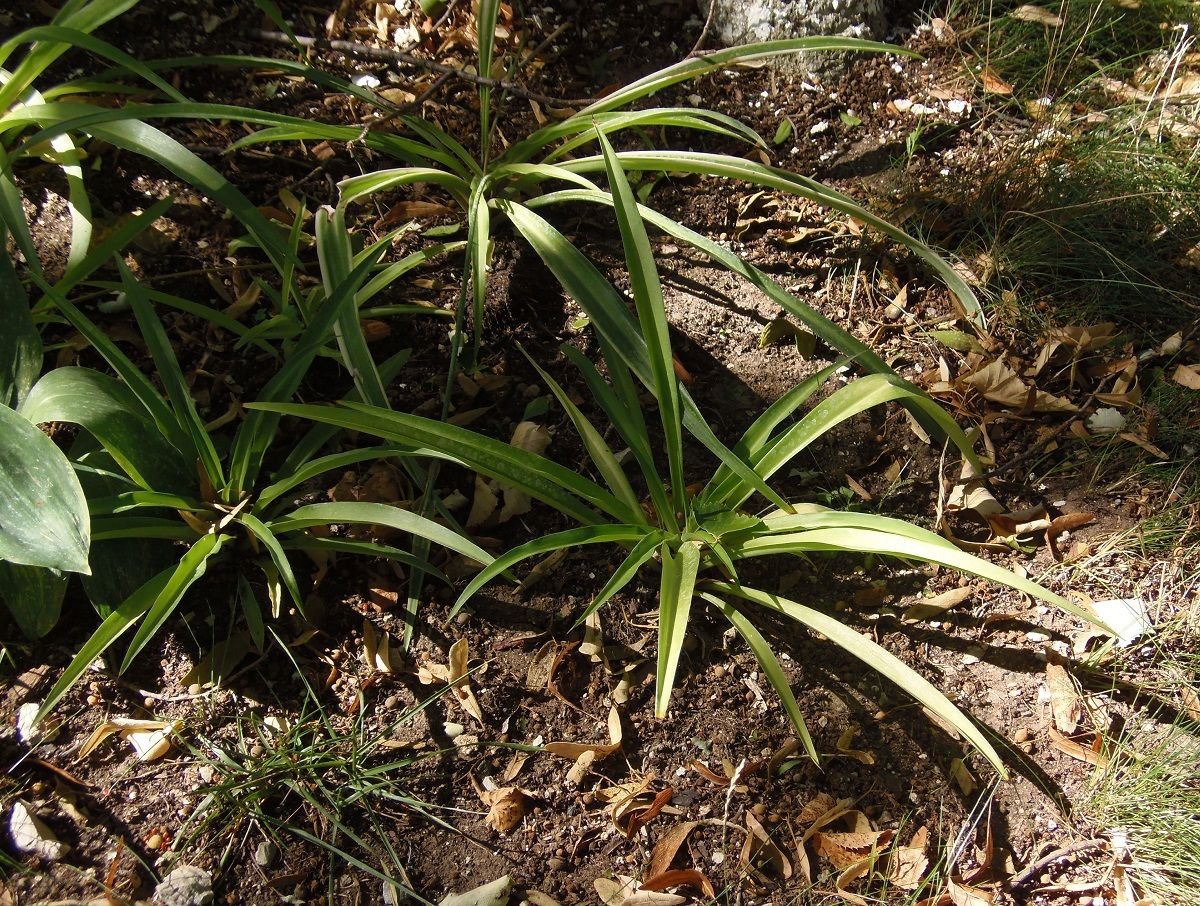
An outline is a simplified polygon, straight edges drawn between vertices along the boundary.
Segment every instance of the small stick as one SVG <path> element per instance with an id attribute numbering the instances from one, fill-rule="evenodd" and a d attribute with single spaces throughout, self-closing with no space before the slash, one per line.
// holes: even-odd
<path id="1" fill-rule="evenodd" d="M 704 45 L 712 24 L 717 0 L 709 0 L 705 23 L 704 24 L 701 33 L 692 49 L 687 56 L 690 57 L 698 56 Z"/>
<path id="2" fill-rule="evenodd" d="M 325 39 L 297 35 L 294 43 L 292 38 L 281 32 L 251 29 L 245 33 L 250 37 L 270 42 L 300 46 L 320 50 L 329 50 L 367 59 L 380 60 L 420 68 L 480 85 L 502 89 L 522 98 L 554 106 L 568 106 L 589 103 L 591 98 L 571 99 L 557 98 L 532 91 L 510 81 L 494 79 L 416 56 L 407 52 L 374 47 L 356 42 L 333 39 Z"/>
<path id="3" fill-rule="evenodd" d="M 1012 878 L 1008 885 L 1010 889 L 1017 890 L 1035 881 L 1042 871 L 1059 860 L 1069 856 L 1097 849 L 1103 849 L 1108 847 L 1108 840 L 1101 838 L 1092 838 L 1064 846 L 1054 850 L 1036 861 Z"/>

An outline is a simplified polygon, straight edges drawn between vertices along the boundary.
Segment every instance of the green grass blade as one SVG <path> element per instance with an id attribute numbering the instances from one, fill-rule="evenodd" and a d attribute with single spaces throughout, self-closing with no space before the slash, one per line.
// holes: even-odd
<path id="1" fill-rule="evenodd" d="M 676 553 L 672 553 L 668 543 L 663 543 L 660 548 L 662 568 L 660 588 L 658 645 L 655 698 L 655 717 L 666 717 L 686 633 L 700 559 L 699 547 L 690 542 L 684 542 Z"/>
<path id="2" fill-rule="evenodd" d="M 275 501 L 289 491 L 302 485 L 321 474 L 336 469 L 341 469 L 356 463 L 366 461 L 381 461 L 399 456 L 407 452 L 392 446 L 372 446 L 335 453 L 309 460 L 305 462 L 294 470 L 281 471 L 284 476 L 260 491 L 255 501 L 255 510 L 260 513 L 267 512 Z"/>
<path id="3" fill-rule="evenodd" d="M 477 360 L 481 340 L 487 289 L 487 275 L 491 245 L 490 226 L 490 210 L 486 193 L 490 184 L 487 177 L 479 180 L 472 192 L 468 206 L 468 227 L 467 252 L 470 276 L 472 307 L 473 361 Z M 456 331 L 461 331 L 465 325 L 455 323 Z M 455 336 L 454 343 L 460 342 Z"/>
<path id="4" fill-rule="evenodd" d="M 65 46 L 67 50 L 76 47 L 116 63 L 116 70 L 124 75 L 133 74 L 145 80 L 175 102 L 186 103 L 188 99 L 143 63 L 109 43 L 78 29 L 52 25 L 31 28 L 10 39 L 9 44 L 44 42 L 50 44 L 57 43 Z M 0 111 L 9 105 L 4 103 L 3 92 L 0 92 Z"/>
<path id="5" fill-rule="evenodd" d="M 176 494 L 149 490 L 136 490 L 103 497 L 90 497 L 89 502 L 89 511 L 94 516 L 110 516 L 145 508 L 179 510 L 198 513 L 208 511 L 208 507 L 203 502 Z"/>
<path id="6" fill-rule="evenodd" d="M 549 163 L 564 158 L 578 148 L 596 142 L 595 134 L 597 130 L 608 136 L 627 129 L 656 128 L 670 127 L 714 133 L 762 147 L 766 144 L 755 131 L 735 118 L 710 110 L 690 108 L 650 108 L 645 110 L 602 113 L 588 120 L 572 118 L 561 122 L 547 124 L 510 148 L 504 155 L 505 161 L 522 162 L 527 161 L 560 140 L 566 139 L 543 158 L 542 163 Z"/>
<path id="7" fill-rule="evenodd" d="M 132 538 L 144 538 L 194 541 L 197 533 L 177 519 L 164 519 L 156 517 L 134 516 L 104 517 L 92 516 L 92 534 L 93 542 Z"/>
<path id="8" fill-rule="evenodd" d="M 847 362 L 844 358 L 798 383 L 768 407 L 749 427 L 733 450 L 736 455 L 750 462 L 754 461 L 778 425 L 793 414 L 827 379 Z M 695 504 L 697 511 L 704 512 L 709 509 L 707 502 L 710 490 L 720 486 L 723 482 L 734 479 L 733 473 L 722 463 L 696 499 Z"/>
<path id="9" fill-rule="evenodd" d="M 33 45 L 14 71 L 12 78 L 7 85 L 0 89 L 0 111 L 8 109 L 48 67 L 72 47 L 68 43 L 52 41 L 41 41 Z M 52 20 L 53 26 L 85 33 L 89 33 L 135 6 L 140 0 L 108 0 L 74 7 L 64 7 Z M 24 34 L 19 34 L 0 45 L 0 67 L 4 64 L 16 48 L 28 42 Z"/>
<path id="10" fill-rule="evenodd" d="M 189 588 L 204 574 L 210 557 L 215 556 L 230 539 L 228 535 L 206 534 L 196 541 L 170 573 L 162 587 L 151 601 L 140 626 L 134 636 L 118 671 L 123 673 L 149 641 L 156 635 L 166 621 L 174 612 Z M 123 604 L 117 612 L 125 608 Z"/>
<path id="11" fill-rule="evenodd" d="M 475 22 L 478 39 L 478 73 L 485 77 L 491 77 L 495 43 L 495 28 L 500 5 L 499 0 L 479 0 L 476 10 Z M 480 84 L 479 89 L 479 105 L 481 159 L 486 172 L 490 160 L 491 128 L 491 86 Z"/>
<path id="12" fill-rule="evenodd" d="M 116 260 L 126 298 L 132 309 L 160 379 L 165 389 L 181 431 L 189 437 L 189 445 L 183 450 L 193 458 L 197 458 L 212 485 L 219 488 L 225 484 L 223 465 L 204 423 L 197 412 L 191 392 L 166 333 L 151 304 L 145 296 L 141 284 L 135 280 L 122 260 Z"/>
<path id="13" fill-rule="evenodd" d="M 779 697 L 808 755 L 815 764 L 819 762 L 819 757 L 787 677 L 769 644 L 761 633 L 747 617 L 729 603 L 706 593 L 700 593 L 701 597 L 718 609 L 730 622 L 741 638 L 747 643 L 771 685 Z"/>
<path id="14" fill-rule="evenodd" d="M 563 549 L 593 544 L 633 542 L 645 536 L 648 529 L 641 525 L 618 525 L 585 526 L 539 537 L 509 550 L 490 563 L 470 581 L 453 606 L 450 615 L 455 615 L 482 588 L 494 579 L 525 560 Z"/>
<path id="15" fill-rule="evenodd" d="M 435 244 L 408 255 L 402 259 L 384 267 L 368 280 L 356 295 L 356 301 L 360 308 L 371 299 L 406 273 L 445 254 L 449 254 L 465 248 L 466 241 L 457 241 Z"/>
<path id="16" fill-rule="evenodd" d="M 942 693 L 922 676 L 879 645 L 832 617 L 791 600 L 742 586 L 715 583 L 711 586 L 716 592 L 746 600 L 790 617 L 819 633 L 893 682 L 939 718 L 951 726 L 984 755 L 1002 778 L 1007 778 L 1007 772 L 998 754 L 977 726 Z"/>
<path id="17" fill-rule="evenodd" d="M 648 524 L 639 500 L 615 455 L 598 431 L 571 400 L 563 388 L 526 353 L 526 357 L 547 385 L 574 425 L 592 461 L 603 478 L 605 483 L 615 496 L 626 504 L 627 514 L 624 521 L 636 524 Z"/>
<path id="18" fill-rule="evenodd" d="M 303 417 L 357 431 L 386 440 L 416 447 L 415 453 L 455 462 L 519 489 L 584 524 L 594 524 L 601 519 L 589 503 L 618 519 L 625 506 L 607 490 L 548 459 L 516 448 L 460 427 L 401 413 L 374 409 L 356 404 L 330 406 L 272 403 L 251 403 L 247 408 Z"/>
<path id="19" fill-rule="evenodd" d="M 403 532 L 422 537 L 485 565 L 494 559 L 483 549 L 455 531 L 415 513 L 386 504 L 362 502 L 342 502 L 338 503 L 321 503 L 304 506 L 267 523 L 268 528 L 277 535 L 318 526 L 327 526 L 341 523 L 359 525 L 381 525 Z"/>
<path id="20" fill-rule="evenodd" d="M 673 357 L 662 289 L 649 240 L 628 180 L 607 138 L 600 134 L 598 138 L 602 152 L 623 246 L 640 328 L 648 349 L 652 380 L 651 389 L 657 401 L 664 433 L 673 503 L 676 511 L 683 511 L 687 505 L 683 464 L 683 429 L 678 379 L 674 373 Z"/>
<path id="21" fill-rule="evenodd" d="M 648 349 L 637 320 L 628 310 L 620 294 L 592 263 L 545 220 L 524 206 L 501 201 L 498 205 L 551 270 L 559 282 L 587 313 L 592 323 L 608 344 L 608 349 L 616 352 L 643 385 L 653 392 L 654 384 Z M 682 423 L 693 436 L 776 506 L 787 510 L 789 505 L 716 437 L 686 390 L 679 392 L 682 414 Z"/>
<path id="22" fill-rule="evenodd" d="M 344 307 L 354 307 L 354 290 L 371 270 L 385 249 L 378 247 L 353 270 L 349 276 L 319 308 L 309 322 L 284 363 L 260 393 L 259 402 L 274 402 L 292 399 L 316 355 L 327 343 L 336 320 Z M 230 478 L 226 493 L 231 500 L 251 490 L 261 469 L 264 457 L 275 435 L 279 419 L 278 412 L 256 411 L 254 406 L 248 405 L 251 413 L 237 430 L 230 455 Z"/>
<path id="23" fill-rule="evenodd" d="M 563 344 L 559 349 L 578 369 L 585 382 L 594 401 L 602 408 L 621 438 L 628 446 L 643 475 L 652 505 L 661 525 L 670 525 L 674 512 L 653 457 L 650 440 L 632 379 L 623 361 L 615 355 L 605 355 L 609 374 L 615 386 L 610 386 L 599 373 L 595 366 L 578 350 L 568 344 Z M 626 392 L 620 393 L 613 388 L 622 388 Z"/>
<path id="24" fill-rule="evenodd" d="M 903 401 L 924 412 L 957 447 L 964 455 L 977 462 L 969 442 L 962 431 L 944 409 L 924 393 L 912 390 L 908 384 L 890 375 L 872 373 L 842 387 L 818 404 L 800 421 L 764 445 L 752 460 L 755 473 L 767 479 L 815 441 L 827 435 L 838 425 L 860 412 L 891 401 Z M 735 508 L 744 502 L 754 490 L 734 476 L 713 487 L 708 499 L 715 505 Z"/>
<path id="25" fill-rule="evenodd" d="M 298 536 L 280 541 L 285 550 L 296 550 L 315 553 L 347 553 L 370 558 L 380 558 L 395 561 L 411 569 L 420 571 L 448 585 L 452 584 L 447 576 L 428 562 L 415 556 L 407 551 L 377 542 L 356 541 L 345 539 L 308 536 Z"/>
<path id="26" fill-rule="evenodd" d="M 627 556 L 610 576 L 605 585 L 575 621 L 573 629 L 583 625 L 587 618 L 623 589 L 636 575 L 643 565 L 651 559 L 666 539 L 666 534 L 658 530 L 643 534 L 641 538 L 630 550 Z"/>

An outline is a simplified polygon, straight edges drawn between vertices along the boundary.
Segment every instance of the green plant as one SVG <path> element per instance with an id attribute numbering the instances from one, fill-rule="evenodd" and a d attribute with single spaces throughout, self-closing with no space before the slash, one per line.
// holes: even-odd
<path id="1" fill-rule="evenodd" d="M 177 608 L 188 590 L 218 558 L 236 553 L 264 571 L 276 617 L 285 598 L 304 612 L 304 599 L 290 561 L 290 552 L 355 553 L 396 559 L 420 573 L 440 574 L 423 557 L 380 543 L 311 535 L 308 529 L 339 524 L 385 526 L 449 548 L 484 564 L 491 556 L 453 530 L 414 513 L 380 503 L 346 502 L 297 505 L 290 493 L 321 473 L 367 460 L 407 456 L 410 451 L 391 445 L 317 455 L 337 431 L 324 428 L 309 432 L 289 449 L 267 483 L 260 480 L 278 435 L 279 415 L 253 411 L 233 432 L 227 446 L 217 444 L 197 412 L 187 381 L 143 287 L 118 259 L 121 282 L 165 392 L 165 398 L 137 366 L 82 311 L 46 283 L 43 288 L 63 317 L 90 342 L 118 377 L 85 368 L 57 368 L 44 375 L 26 394 L 19 412 L 32 423 L 63 422 L 79 425 L 88 440 L 74 458 L 76 469 L 95 479 L 88 498 L 93 542 L 151 539 L 186 544 L 186 549 L 117 602 L 95 601 L 106 617 L 47 696 L 39 714 L 46 714 L 94 660 L 134 626 L 138 627 L 119 667 L 123 671 Z M 327 212 L 319 212 L 317 229 L 326 291 L 285 361 L 261 391 L 260 400 L 290 400 L 317 355 L 333 335 L 356 386 L 350 397 L 385 408 L 383 381 L 395 374 L 405 358 L 402 353 L 378 369 L 367 352 L 354 300 L 383 249 L 376 248 L 355 265 L 346 233 Z M 238 595 L 252 636 L 261 651 L 265 624 L 253 593 Z M 95 558 L 95 568 L 119 568 Z"/>
<path id="2" fill-rule="evenodd" d="M 854 552 L 939 564 L 1006 584 L 1088 619 L 1076 606 L 1027 579 L 965 553 L 940 536 L 895 519 L 792 504 L 770 487 L 769 479 L 791 459 L 847 419 L 874 406 L 897 400 L 920 410 L 974 463 L 975 458 L 961 430 L 935 402 L 890 374 L 871 374 L 839 389 L 793 424 L 784 425 L 837 367 L 833 365 L 795 387 L 760 416 L 731 451 L 719 441 L 674 373 L 662 292 L 644 223 L 623 168 L 626 162 L 600 134 L 602 158 L 624 248 L 636 313 L 630 311 L 620 293 L 570 242 L 533 211 L 510 201 L 498 205 L 586 313 L 599 338 L 608 380 L 577 349 L 562 348 L 641 470 L 649 500 L 643 502 L 602 434 L 549 375 L 538 369 L 576 428 L 601 480 L 595 482 L 549 460 L 457 426 L 353 403 L 335 405 L 255 404 L 251 408 L 301 416 L 422 449 L 425 454 L 460 464 L 518 488 L 578 522 L 580 527 L 534 539 L 502 555 L 470 582 L 455 606 L 459 607 L 488 582 L 524 559 L 579 545 L 617 543 L 629 553 L 580 618 L 606 603 L 645 566 L 655 562 L 659 571 L 659 631 L 655 711 L 665 716 L 694 600 L 704 601 L 723 614 L 749 644 L 813 759 L 817 753 L 782 668 L 746 611 L 753 604 L 795 619 L 882 672 L 971 741 L 1003 773 L 1000 758 L 981 732 L 934 686 L 882 648 L 827 613 L 740 582 L 739 564 L 767 555 Z M 685 431 L 719 457 L 721 465 L 696 495 L 689 494 L 684 462 Z M 651 393 L 658 409 L 666 467 L 663 472 L 638 394 L 638 383 Z M 748 506 L 757 491 L 772 507 L 760 516 Z"/>
<path id="3" fill-rule="evenodd" d="M 253 713 L 235 716 L 232 739 L 226 728 L 217 736 L 199 739 L 191 748 L 197 763 L 213 768 L 213 782 L 201 790 L 201 798 L 177 833 L 173 851 L 180 853 L 206 841 L 245 842 L 247 833 L 257 832 L 267 841 L 302 840 L 328 853 L 337 864 L 355 867 L 417 902 L 428 903 L 409 887 L 402 859 L 393 842 L 396 822 L 415 814 L 436 825 L 450 827 L 436 809 L 405 789 L 406 778 L 416 763 L 440 754 L 436 751 L 399 753 L 388 746 L 399 730 L 414 721 L 446 688 L 409 707 L 382 727 L 370 727 L 362 702 L 349 726 L 325 709 L 317 692 L 305 681 L 304 698 L 299 708 L 289 702 L 287 712 L 298 712 L 294 720 L 266 720 Z M 293 654 L 280 639 L 269 640 L 290 660 Z M 297 664 L 295 676 L 304 677 Z"/>

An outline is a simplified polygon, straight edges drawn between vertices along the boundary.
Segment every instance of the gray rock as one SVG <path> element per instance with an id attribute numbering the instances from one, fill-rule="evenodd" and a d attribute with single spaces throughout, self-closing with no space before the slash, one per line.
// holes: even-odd
<path id="1" fill-rule="evenodd" d="M 212 886 L 212 877 L 209 872 L 198 867 L 184 864 L 172 870 L 155 889 L 154 902 L 162 906 L 210 906 L 214 901 L 214 894 Z"/>

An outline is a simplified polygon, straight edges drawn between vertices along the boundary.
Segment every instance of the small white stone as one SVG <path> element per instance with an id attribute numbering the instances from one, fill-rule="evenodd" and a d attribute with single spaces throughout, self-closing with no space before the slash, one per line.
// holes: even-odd
<path id="1" fill-rule="evenodd" d="M 947 109 L 951 114 L 960 115 L 970 111 L 970 104 L 961 99 L 955 98 L 947 102 Z"/>
<path id="2" fill-rule="evenodd" d="M 828 121 L 820 121 L 812 126 L 809 131 L 809 135 L 816 135 L 824 132 L 828 130 L 830 125 Z"/>
<path id="3" fill-rule="evenodd" d="M 379 79 L 373 75 L 368 73 L 364 73 L 353 77 L 351 81 L 355 86 L 371 89 L 379 87 L 381 83 Z"/>

